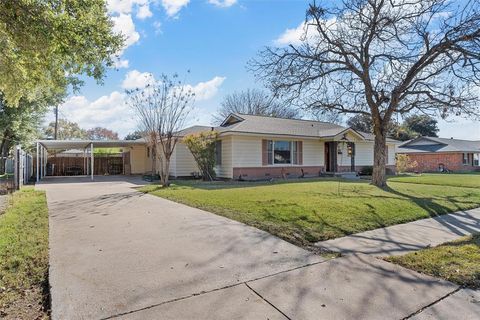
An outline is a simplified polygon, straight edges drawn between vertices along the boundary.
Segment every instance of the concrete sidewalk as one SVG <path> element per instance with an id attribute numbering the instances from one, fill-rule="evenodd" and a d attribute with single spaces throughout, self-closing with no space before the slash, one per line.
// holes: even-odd
<path id="1" fill-rule="evenodd" d="M 359 253 L 377 256 L 383 256 L 398 255 L 432 246 L 435 246 L 448 241 L 454 240 L 462 236 L 480 232 L 480 208 L 443 215 L 436 217 L 369 231 L 331 240 L 316 243 L 315 246 L 327 250 L 344 254 Z"/>

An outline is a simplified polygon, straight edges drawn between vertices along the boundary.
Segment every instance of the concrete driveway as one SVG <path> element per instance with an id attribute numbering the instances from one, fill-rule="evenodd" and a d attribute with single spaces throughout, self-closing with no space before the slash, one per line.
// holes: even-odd
<path id="1" fill-rule="evenodd" d="M 53 319 L 218 319 L 402 319 L 416 315 L 427 307 L 436 306 L 439 301 L 448 301 L 459 288 L 454 284 L 417 273 L 366 255 L 354 255 L 328 260 L 299 248 L 262 231 L 207 212 L 135 191 L 134 187 L 142 185 L 138 179 L 107 177 L 97 177 L 95 183 L 86 178 L 70 178 L 46 179 L 36 187 L 46 190 L 50 216 L 50 278 Z M 471 303 L 472 307 L 465 311 L 465 319 L 476 318 L 478 305 Z"/>
<path id="2" fill-rule="evenodd" d="M 87 178 L 49 178 L 38 184 L 37 188 L 46 190 L 50 217 L 50 281 L 52 297 L 52 319 L 96 319 L 109 317 L 230 286 L 325 260 L 306 251 L 259 230 L 219 216 L 153 196 L 140 193 L 131 188 L 141 185 L 140 179 L 107 177 L 97 177 L 94 183 Z M 240 312 L 241 317 L 261 319 L 279 313 L 247 288 L 231 290 L 238 305 L 239 311 L 233 303 L 227 308 L 232 315 Z"/>

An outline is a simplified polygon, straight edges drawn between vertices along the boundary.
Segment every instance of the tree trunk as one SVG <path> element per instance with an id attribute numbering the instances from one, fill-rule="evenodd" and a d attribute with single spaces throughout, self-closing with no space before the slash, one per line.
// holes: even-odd
<path id="1" fill-rule="evenodd" d="M 150 155 L 152 160 L 151 167 L 151 176 L 152 182 L 154 181 L 156 170 L 156 149 L 155 144 L 152 144 L 150 151 Z"/>
<path id="2" fill-rule="evenodd" d="M 384 125 L 379 128 L 375 127 L 374 130 L 375 137 L 374 144 L 374 161 L 372 179 L 372 184 L 378 187 L 382 188 L 386 187 L 386 129 Z"/>
<path id="3" fill-rule="evenodd" d="M 164 163 L 163 163 L 160 175 L 161 175 L 161 182 L 163 187 L 167 187 L 170 185 L 169 178 L 169 174 L 170 160 L 171 154 L 169 155 L 164 155 Z"/>

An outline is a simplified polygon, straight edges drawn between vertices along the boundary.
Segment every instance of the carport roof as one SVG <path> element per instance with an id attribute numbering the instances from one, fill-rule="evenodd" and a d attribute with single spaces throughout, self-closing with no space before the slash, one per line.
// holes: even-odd
<path id="1" fill-rule="evenodd" d="M 109 148 L 124 147 L 128 147 L 136 145 L 145 145 L 145 142 L 136 140 L 37 140 L 37 142 L 44 146 L 47 150 L 55 150 L 84 149 L 90 147 L 91 143 L 94 147 L 101 148 Z"/>

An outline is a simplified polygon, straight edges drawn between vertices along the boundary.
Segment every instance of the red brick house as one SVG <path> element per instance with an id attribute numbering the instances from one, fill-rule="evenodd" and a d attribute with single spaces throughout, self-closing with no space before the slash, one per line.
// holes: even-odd
<path id="1" fill-rule="evenodd" d="M 397 154 L 407 154 L 411 161 L 416 161 L 418 166 L 412 170 L 420 172 L 441 172 L 446 170 L 453 171 L 469 171 L 480 170 L 480 141 L 474 141 L 454 139 L 430 137 L 418 137 L 399 146 L 397 150 Z"/>

